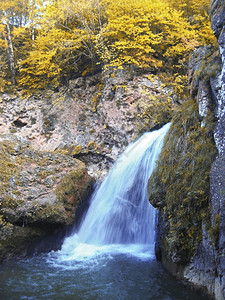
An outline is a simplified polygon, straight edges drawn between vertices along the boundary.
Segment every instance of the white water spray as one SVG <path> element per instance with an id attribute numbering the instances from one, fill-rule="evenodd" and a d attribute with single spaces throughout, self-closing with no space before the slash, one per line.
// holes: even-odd
<path id="1" fill-rule="evenodd" d="M 73 257 L 92 255 L 99 251 L 100 247 L 106 250 L 109 246 L 115 250 L 115 244 L 119 246 L 124 245 L 147 245 L 153 249 L 155 237 L 154 235 L 155 221 L 155 210 L 150 204 L 148 200 L 147 190 L 148 180 L 154 168 L 157 159 L 162 147 L 164 138 L 171 124 L 167 124 L 159 130 L 145 134 L 134 143 L 128 146 L 99 188 L 92 197 L 90 206 L 87 213 L 82 222 L 78 232 L 65 239 L 61 252 L 61 254 Z"/>

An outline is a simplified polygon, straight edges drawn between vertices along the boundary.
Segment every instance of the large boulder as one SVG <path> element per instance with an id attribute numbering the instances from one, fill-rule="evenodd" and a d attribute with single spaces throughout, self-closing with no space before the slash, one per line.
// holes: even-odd
<path id="1" fill-rule="evenodd" d="M 48 152 L 40 152 L 32 148 L 27 141 L 12 135 L 0 135 L 0 198 L 1 202 L 0 211 L 0 225 L 1 229 L 0 238 L 0 261 L 15 256 L 15 254 L 26 254 L 31 244 L 44 237 L 60 231 L 66 226 L 73 225 L 75 218 L 78 222 L 83 210 L 87 207 L 93 181 L 87 173 L 84 163 L 65 155 Z"/>

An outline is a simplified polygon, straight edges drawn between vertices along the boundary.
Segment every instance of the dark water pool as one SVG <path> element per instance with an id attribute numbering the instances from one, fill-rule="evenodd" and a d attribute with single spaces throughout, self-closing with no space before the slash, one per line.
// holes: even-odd
<path id="1" fill-rule="evenodd" d="M 125 253 L 100 253 L 81 259 L 63 259 L 56 253 L 47 254 L 32 258 L 15 262 L 9 262 L 0 267 L 0 299 L 4 300 L 31 299 L 117 299 L 147 299 L 180 300 L 185 299 L 198 300 L 205 299 L 204 297 L 184 286 L 176 280 L 162 268 L 161 264 L 152 257 L 139 257 Z"/>

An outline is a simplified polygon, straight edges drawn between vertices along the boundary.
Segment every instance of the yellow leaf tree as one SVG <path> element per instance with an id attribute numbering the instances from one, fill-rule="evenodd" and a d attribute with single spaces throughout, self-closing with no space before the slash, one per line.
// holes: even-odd
<path id="1" fill-rule="evenodd" d="M 209 44 L 213 42 L 213 35 L 209 27 L 209 20 L 206 12 L 209 0 L 201 0 L 197 3 L 193 0 L 184 1 L 166 0 L 74 0 L 53 0 L 48 2 L 44 1 L 41 5 L 30 4 L 29 22 L 26 27 L 14 28 L 14 44 L 18 45 L 16 53 L 19 83 L 24 89 L 31 90 L 41 89 L 51 86 L 55 88 L 72 78 L 94 72 L 100 69 L 115 68 L 123 68 L 127 66 L 134 66 L 139 69 L 157 72 L 169 72 L 173 78 L 179 75 L 179 80 L 187 78 L 185 76 L 188 58 L 188 54 L 196 47 L 203 44 Z M 28 51 L 20 52 L 27 46 Z M 36 32 L 35 39 L 33 33 L 36 26 Z M 27 35 L 33 36 L 30 40 Z"/>
<path id="2" fill-rule="evenodd" d="M 102 17 L 100 10 L 100 4 L 94 0 L 88 1 L 81 0 L 79 1 L 60 0 L 58 1 L 52 1 L 44 10 L 40 26 L 38 35 L 34 43 L 34 47 L 27 57 L 20 64 L 20 85 L 32 91 L 38 88 L 44 88 L 50 85 L 56 89 L 59 85 L 72 77 L 84 74 L 98 65 L 97 61 L 95 45 L 95 39 L 101 27 Z"/>
<path id="3" fill-rule="evenodd" d="M 162 61 L 169 63 L 171 59 L 176 62 L 178 58 L 194 48 L 198 44 L 195 33 L 191 28 L 190 24 L 180 11 L 175 9 L 169 5 L 167 1 L 153 0 L 155 1 L 143 0 L 136 1 L 134 0 L 116 1 L 108 3 L 106 11 L 107 17 L 107 22 L 104 27 L 99 36 L 99 43 L 101 46 L 101 59 L 105 61 L 107 65 L 121 67 L 127 64 L 132 64 L 142 68 L 153 68 L 157 69 L 162 67 Z"/>
<path id="4" fill-rule="evenodd" d="M 34 37 L 34 26 L 33 22 L 36 15 L 35 10 L 40 3 L 40 0 L 1 0 L 0 23 L 0 43 L 1 47 L 0 54 L 0 73 L 1 89 L 3 90 L 5 86 L 14 85 L 16 84 L 17 78 L 19 72 L 18 67 L 18 62 L 22 59 L 26 57 L 31 48 L 32 42 L 31 42 Z"/>

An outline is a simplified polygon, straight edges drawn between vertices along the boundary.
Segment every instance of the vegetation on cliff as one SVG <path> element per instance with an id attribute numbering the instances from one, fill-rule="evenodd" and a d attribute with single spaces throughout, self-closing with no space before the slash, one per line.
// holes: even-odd
<path id="1" fill-rule="evenodd" d="M 188 54 L 196 47 L 203 44 L 210 44 L 214 42 L 214 37 L 211 30 L 207 11 L 210 1 L 206 0 L 197 1 L 193 0 L 186 1 L 160 0 L 139 0 L 113 1 L 105 0 L 93 1 L 81 0 L 77 1 L 61 0 L 56 1 L 28 0 L 19 1 L 15 0 L 1 2 L 0 21 L 0 66 L 1 90 L 16 84 L 26 90 L 36 90 L 51 86 L 55 88 L 69 79 L 94 72 L 99 69 L 116 68 L 122 68 L 129 66 L 154 72 L 167 72 L 166 78 L 171 82 L 177 77 L 177 85 L 181 85 L 185 78 Z"/>
<path id="2" fill-rule="evenodd" d="M 210 233 L 214 230 L 211 224 L 210 203 L 210 180 L 209 176 L 212 163 L 215 159 L 217 152 L 213 136 L 214 120 L 211 112 L 205 122 L 205 126 L 202 126 L 198 110 L 198 106 L 195 100 L 185 101 L 175 115 L 170 130 L 165 140 L 165 144 L 159 159 L 157 166 L 150 179 L 148 189 L 150 202 L 162 211 L 166 225 L 165 230 L 165 235 L 162 239 L 162 246 L 174 263 L 186 263 L 195 252 L 197 244 L 202 240 L 202 232 L 205 227 Z"/>

